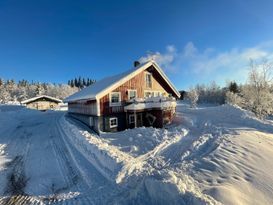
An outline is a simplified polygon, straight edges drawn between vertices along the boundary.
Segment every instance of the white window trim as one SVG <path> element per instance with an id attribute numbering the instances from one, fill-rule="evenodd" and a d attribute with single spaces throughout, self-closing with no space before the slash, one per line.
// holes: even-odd
<path id="1" fill-rule="evenodd" d="M 134 114 L 130 114 L 129 117 L 129 124 L 131 124 L 135 123 L 135 116 Z M 134 121 L 131 121 L 131 117 L 133 117 L 134 119 Z"/>
<path id="2" fill-rule="evenodd" d="M 147 88 L 152 88 L 153 87 L 152 78 L 153 77 L 151 73 L 147 72 L 146 71 L 144 76 L 145 80 L 145 87 Z M 146 76 L 149 75 L 151 76 L 151 86 L 149 87 L 147 84 L 147 80 Z"/>
<path id="3" fill-rule="evenodd" d="M 118 126 L 118 118 L 116 117 L 111 118 L 109 120 L 109 124 L 110 128 L 114 128 Z M 116 125 L 111 125 L 111 120 L 116 120 L 117 124 L 116 122 Z"/>
<path id="4" fill-rule="evenodd" d="M 115 106 L 120 106 L 121 104 L 121 92 L 120 92 L 113 92 L 109 93 L 109 103 L 110 107 Z M 112 101 L 112 94 L 116 94 L 117 93 L 119 94 L 119 102 L 115 103 L 110 102 Z"/>
<path id="5" fill-rule="evenodd" d="M 163 96 L 163 92 L 159 90 L 144 90 L 144 98 L 146 98 L 146 93 L 148 92 L 152 94 L 154 96 L 155 93 L 160 93 L 160 96 Z"/>
<path id="6" fill-rule="evenodd" d="M 137 99 L 137 90 L 135 89 L 129 89 L 127 90 L 128 94 L 128 100 L 132 100 L 130 98 L 129 92 L 130 94 L 130 91 L 135 91 L 136 93 L 135 99 L 136 97 Z"/>
<path id="7" fill-rule="evenodd" d="M 159 94 L 155 97 L 162 96 L 163 95 L 162 91 L 155 91 L 157 90 L 153 91 L 155 95 L 155 93 Z"/>
<path id="8" fill-rule="evenodd" d="M 148 98 L 146 97 L 146 93 L 149 93 L 147 92 L 152 93 L 152 91 L 150 90 L 144 90 L 144 98 Z"/>

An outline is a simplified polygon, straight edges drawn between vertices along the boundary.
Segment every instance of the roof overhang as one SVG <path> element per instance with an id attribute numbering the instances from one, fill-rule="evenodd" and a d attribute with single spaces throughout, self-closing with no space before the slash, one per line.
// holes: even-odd
<path id="1" fill-rule="evenodd" d="M 22 103 L 20 104 L 25 104 L 35 101 L 39 99 L 44 98 L 54 101 L 60 103 L 62 102 L 62 100 L 49 96 L 45 95 L 41 95 L 41 96 L 34 97 L 20 102 Z"/>
<path id="2" fill-rule="evenodd" d="M 85 97 L 74 99 L 69 100 L 67 97 L 64 101 L 65 102 L 77 102 L 83 100 L 98 100 L 112 91 L 137 75 L 148 68 L 152 66 L 159 74 L 167 84 L 173 92 L 175 95 L 174 97 L 178 98 L 180 97 L 180 93 L 178 91 L 165 74 L 158 64 L 154 61 L 149 61 L 143 64 L 133 70 L 127 75 L 117 80 L 113 83 L 105 88 L 94 94 L 93 96 Z"/>
<path id="3" fill-rule="evenodd" d="M 151 66 L 155 66 L 154 67 L 159 73 L 170 87 L 176 95 L 175 97 L 179 98 L 180 97 L 180 93 L 179 92 L 174 86 L 168 78 L 163 71 L 155 61 L 149 61 L 149 62 L 143 65 L 128 75 L 124 77 L 120 80 L 116 82 L 110 86 L 98 93 L 95 97 L 97 99 L 99 99 L 107 94 L 121 85 L 125 83 L 129 80 L 131 79 L 138 74 L 145 70 Z"/>

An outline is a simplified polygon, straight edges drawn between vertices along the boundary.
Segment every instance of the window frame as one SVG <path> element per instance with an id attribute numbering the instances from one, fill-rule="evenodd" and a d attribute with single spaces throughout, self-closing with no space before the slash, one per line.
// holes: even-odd
<path id="1" fill-rule="evenodd" d="M 153 93 L 154 97 L 161 97 L 162 96 L 162 92 L 160 91 L 153 91 L 154 95 Z"/>
<path id="2" fill-rule="evenodd" d="M 115 106 L 120 106 L 121 104 L 121 92 L 113 92 L 109 93 L 109 103 L 110 107 Z M 119 101 L 118 102 L 114 102 L 113 104 L 112 99 L 112 95 L 114 94 L 119 94 Z"/>
<path id="3" fill-rule="evenodd" d="M 163 96 L 163 92 L 159 90 L 144 90 L 144 98 L 149 98 L 147 97 L 146 97 L 146 93 L 150 93 L 151 97 L 159 97 Z"/>
<path id="4" fill-rule="evenodd" d="M 109 118 L 109 126 L 110 128 L 114 128 L 118 127 L 118 118 L 116 117 L 113 117 Z M 111 125 L 111 121 L 113 120 L 116 120 L 116 124 L 115 125 Z"/>
<path id="5" fill-rule="evenodd" d="M 134 114 L 130 114 L 129 117 L 129 124 L 135 124 L 135 115 Z M 131 117 L 133 117 L 134 121 L 131 120 Z"/>
<path id="6" fill-rule="evenodd" d="M 153 92 L 148 90 L 144 90 L 144 98 L 148 98 L 153 96 L 152 95 Z M 147 97 L 146 94 L 146 93 L 150 93 L 151 96 L 149 96 Z"/>
<path id="7" fill-rule="evenodd" d="M 131 91 L 135 91 L 135 98 L 138 98 L 137 97 L 137 90 L 135 89 L 129 89 L 127 90 L 128 94 L 128 100 L 134 99 L 134 98 L 130 98 L 130 93 Z"/>
<path id="8" fill-rule="evenodd" d="M 146 72 L 145 75 L 145 84 L 147 88 L 152 88 L 152 74 L 148 72 Z M 147 76 L 150 76 L 150 85 L 148 85 L 148 84 L 147 81 L 148 83 L 147 79 L 148 79 Z"/>

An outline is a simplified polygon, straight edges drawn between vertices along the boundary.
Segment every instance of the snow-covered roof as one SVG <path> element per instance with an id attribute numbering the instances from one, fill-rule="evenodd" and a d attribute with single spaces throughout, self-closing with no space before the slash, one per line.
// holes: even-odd
<path id="1" fill-rule="evenodd" d="M 44 95 L 39 95 L 41 96 L 37 96 L 20 102 L 22 103 L 20 104 L 24 104 L 32 102 L 38 99 L 45 98 L 46 98 L 53 101 L 60 103 L 63 101 L 61 100 L 50 96 Z"/>
<path id="2" fill-rule="evenodd" d="M 68 97 L 63 101 L 66 102 L 70 102 L 79 100 L 96 99 L 100 98 L 108 92 L 114 89 L 124 83 L 129 79 L 133 78 L 133 77 L 149 67 L 153 65 L 155 68 L 161 75 L 169 85 L 179 98 L 180 94 L 173 85 L 167 77 L 159 66 L 153 61 L 148 61 L 148 62 L 141 64 L 140 65 L 120 74 L 105 78 L 99 81 L 98 81 L 91 85 L 72 95 Z"/>

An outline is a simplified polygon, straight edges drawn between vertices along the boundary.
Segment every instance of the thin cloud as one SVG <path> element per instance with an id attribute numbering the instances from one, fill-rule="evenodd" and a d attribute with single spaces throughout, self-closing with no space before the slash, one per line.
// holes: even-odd
<path id="1" fill-rule="evenodd" d="M 239 82 L 245 82 L 249 66 L 250 59 L 256 60 L 260 60 L 264 59 L 273 60 L 273 41 L 269 42 L 264 42 L 253 47 L 247 48 L 233 48 L 229 50 L 222 52 L 218 51 L 212 48 L 208 48 L 201 50 L 196 47 L 193 42 L 188 42 L 183 48 L 179 50 L 175 46 L 171 45 L 167 46 L 165 51 L 163 53 L 157 52 L 150 52 L 145 56 L 140 58 L 140 62 L 146 61 L 150 59 L 154 60 L 170 75 L 181 75 L 181 77 L 185 76 L 197 79 L 206 80 L 216 80 L 220 83 L 224 83 L 227 79 L 231 80 L 235 80 Z"/>

